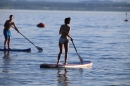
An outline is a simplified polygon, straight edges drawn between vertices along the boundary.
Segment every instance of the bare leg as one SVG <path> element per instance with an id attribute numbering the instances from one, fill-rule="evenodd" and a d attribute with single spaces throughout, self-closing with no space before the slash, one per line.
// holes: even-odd
<path id="1" fill-rule="evenodd" d="M 69 43 L 65 43 L 64 45 L 65 49 L 65 64 L 67 64 L 68 55 Z"/>
<path id="2" fill-rule="evenodd" d="M 58 59 L 57 64 L 60 64 L 60 59 L 62 52 L 63 48 L 63 44 L 59 43 L 59 45 L 60 51 L 58 55 Z"/>
<path id="3" fill-rule="evenodd" d="M 7 39 L 5 39 L 4 44 L 4 49 L 6 49 L 6 45 Z"/>
<path id="4" fill-rule="evenodd" d="M 7 42 L 8 44 L 8 49 L 10 49 L 10 38 L 9 37 Z"/>

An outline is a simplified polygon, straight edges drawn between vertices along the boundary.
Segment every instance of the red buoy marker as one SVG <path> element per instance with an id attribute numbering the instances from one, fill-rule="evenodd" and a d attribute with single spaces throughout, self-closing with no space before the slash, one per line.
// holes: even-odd
<path id="1" fill-rule="evenodd" d="M 37 27 L 45 27 L 45 24 L 44 23 L 41 23 L 37 24 Z"/>

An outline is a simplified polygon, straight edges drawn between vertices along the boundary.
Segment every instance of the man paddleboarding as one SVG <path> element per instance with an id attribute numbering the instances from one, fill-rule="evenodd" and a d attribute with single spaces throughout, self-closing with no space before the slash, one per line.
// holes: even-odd
<path id="1" fill-rule="evenodd" d="M 63 47 L 65 50 L 65 60 L 64 64 L 66 65 L 67 63 L 68 55 L 69 43 L 68 36 L 71 40 L 72 41 L 73 41 L 72 37 L 70 35 L 70 29 L 71 29 L 69 25 L 67 25 L 71 23 L 70 22 L 71 18 L 69 17 L 70 18 L 65 18 L 64 23 L 66 24 L 61 25 L 59 32 L 60 35 L 61 33 L 61 36 L 59 40 L 59 47 L 60 51 L 58 55 L 58 58 L 57 65 L 62 64 L 60 62 L 60 58 L 63 51 Z"/>
<path id="2" fill-rule="evenodd" d="M 16 26 L 13 20 L 14 16 L 12 15 L 10 15 L 9 18 L 10 19 L 6 21 L 4 25 L 4 28 L 3 33 L 5 38 L 4 45 L 4 49 L 6 49 L 6 43 L 8 47 L 8 49 L 10 49 L 10 43 L 11 31 L 10 30 L 13 25 L 14 27 L 14 28 L 19 34 L 19 31 Z"/>

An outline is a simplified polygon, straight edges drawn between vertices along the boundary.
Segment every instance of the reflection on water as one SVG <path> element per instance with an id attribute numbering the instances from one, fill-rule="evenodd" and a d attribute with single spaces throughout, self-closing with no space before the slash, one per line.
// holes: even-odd
<path id="1" fill-rule="evenodd" d="M 57 77 L 58 77 L 57 82 L 58 80 L 58 86 L 69 86 L 70 82 L 70 79 L 68 78 L 69 74 L 69 70 L 74 70 L 72 71 L 77 70 L 78 70 L 80 74 L 83 74 L 83 69 L 81 68 L 77 68 L 79 69 L 71 68 L 73 69 L 69 68 L 68 69 L 66 68 L 58 68 Z M 75 77 L 74 75 L 73 77 Z"/>
<path id="2" fill-rule="evenodd" d="M 3 61 L 4 65 L 3 63 L 3 68 L 2 72 L 7 73 L 9 73 L 9 69 L 8 66 L 10 63 L 10 51 L 4 51 Z"/>
<path id="3" fill-rule="evenodd" d="M 9 58 L 10 54 L 10 51 L 4 51 L 4 56 L 2 57 L 6 59 Z"/>
<path id="4" fill-rule="evenodd" d="M 58 86 L 68 86 L 69 81 L 67 75 L 68 72 L 66 68 L 65 69 L 62 69 L 60 68 L 58 70 L 57 74 L 58 74 Z M 64 71 L 64 72 L 63 71 Z M 62 72 L 63 72 L 63 73 Z"/>

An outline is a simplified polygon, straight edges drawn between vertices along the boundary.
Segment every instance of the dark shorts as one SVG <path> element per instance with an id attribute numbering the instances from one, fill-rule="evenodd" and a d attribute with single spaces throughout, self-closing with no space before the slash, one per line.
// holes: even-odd
<path id="1" fill-rule="evenodd" d="M 7 39 L 11 37 L 11 31 L 6 29 L 4 29 L 3 32 L 5 39 Z"/>

